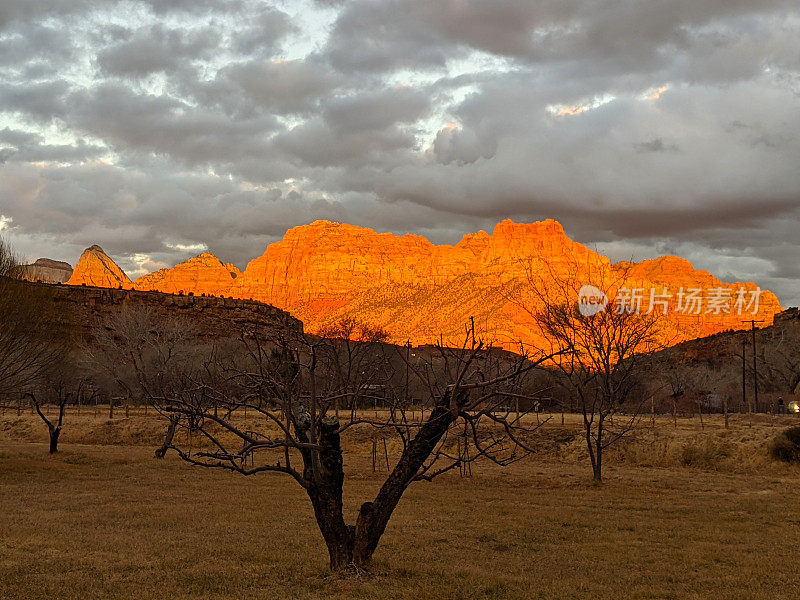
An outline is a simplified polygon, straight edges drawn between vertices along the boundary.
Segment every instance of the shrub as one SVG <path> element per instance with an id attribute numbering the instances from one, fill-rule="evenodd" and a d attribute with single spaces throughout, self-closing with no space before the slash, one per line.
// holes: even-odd
<path id="1" fill-rule="evenodd" d="M 779 433 L 769 444 L 769 453 L 774 459 L 789 463 L 800 463 L 800 426 L 793 426 Z"/>

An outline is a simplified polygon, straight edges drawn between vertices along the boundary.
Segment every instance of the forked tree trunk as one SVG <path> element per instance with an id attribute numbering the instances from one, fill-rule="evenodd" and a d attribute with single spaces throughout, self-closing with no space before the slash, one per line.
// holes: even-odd
<path id="1" fill-rule="evenodd" d="M 449 394 L 445 394 L 417 434 L 406 447 L 393 471 L 384 483 L 374 501 L 362 504 L 355 528 L 355 537 L 353 557 L 355 564 L 364 565 L 370 560 L 391 517 L 404 492 L 417 475 L 424 464 L 457 416 L 449 408 Z M 455 402 L 457 406 L 462 406 L 467 398 L 467 392 Z"/>
<path id="2" fill-rule="evenodd" d="M 317 436 L 320 449 L 321 472 L 314 477 L 311 450 L 302 450 L 305 467 L 304 478 L 312 482 L 306 490 L 313 504 L 316 520 L 328 548 L 331 570 L 340 570 L 353 567 L 362 568 L 368 564 L 375 551 L 393 512 L 405 491 L 452 423 L 456 416 L 449 410 L 449 395 L 445 394 L 439 404 L 406 447 L 395 468 L 384 483 L 373 502 L 366 502 L 360 507 L 355 526 L 347 525 L 343 516 L 342 487 L 344 479 L 338 420 L 334 417 L 326 417 L 319 423 Z"/>
<path id="3" fill-rule="evenodd" d="M 27 393 L 24 398 L 30 397 L 32 406 L 36 411 L 48 428 L 49 438 L 49 452 L 52 454 L 58 452 L 58 442 L 62 427 L 63 419 L 66 406 L 66 398 L 60 398 L 58 418 L 57 425 L 50 421 L 42 411 L 36 398 L 32 393 Z"/>

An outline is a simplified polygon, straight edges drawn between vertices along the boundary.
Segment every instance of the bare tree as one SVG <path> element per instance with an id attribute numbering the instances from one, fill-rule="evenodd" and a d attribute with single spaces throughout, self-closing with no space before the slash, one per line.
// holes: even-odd
<path id="1" fill-rule="evenodd" d="M 762 331 L 759 352 L 758 381 L 759 388 L 765 391 L 772 391 L 793 394 L 800 384 L 800 328 L 795 327 L 794 331 L 790 331 L 787 324 L 781 327 L 776 325 Z M 747 370 L 749 376 L 753 378 L 753 368 L 748 363 Z"/>
<path id="2" fill-rule="evenodd" d="M 603 270 L 593 273 L 581 273 L 576 269 L 566 274 L 558 274 L 552 269 L 544 269 L 545 276 L 533 285 L 534 301 L 530 311 L 555 360 L 551 363 L 556 371 L 556 379 L 576 399 L 583 418 L 584 435 L 595 481 L 602 482 L 603 452 L 632 430 L 646 399 L 642 382 L 648 365 L 643 358 L 664 347 L 658 313 L 643 314 L 631 307 L 623 307 L 614 301 L 614 293 L 623 288 L 627 274 Z M 607 290 L 607 303 L 591 311 L 581 311 L 578 303 L 580 290 L 586 283 L 600 290 Z M 615 421 L 614 416 L 624 412 L 624 418 Z"/>
<path id="3" fill-rule="evenodd" d="M 44 405 L 40 399 L 41 395 L 35 392 L 25 392 L 24 399 L 29 397 L 38 415 L 44 422 L 48 428 L 49 436 L 49 452 L 52 454 L 57 452 L 59 439 L 62 430 L 64 417 L 67 405 L 71 401 L 76 402 L 81 399 L 87 384 L 86 380 L 81 380 L 77 385 L 74 392 L 69 390 L 67 385 L 62 381 L 52 385 L 51 390 L 55 401 L 51 403 L 55 405 L 58 410 L 57 421 L 53 422 L 47 417 L 42 409 Z M 93 397 L 95 392 L 93 391 L 91 397 Z"/>
<path id="4" fill-rule="evenodd" d="M 431 480 L 468 462 L 486 460 L 503 465 L 522 459 L 532 451 L 537 425 L 523 414 L 508 412 L 509 397 L 525 394 L 524 376 L 552 356 L 510 356 L 504 361 L 487 361 L 486 346 L 472 334 L 459 349 L 436 348 L 437 369 L 421 369 L 418 364 L 407 364 L 428 390 L 432 409 L 424 419 L 410 419 L 404 395 L 394 388 L 380 397 L 385 405 L 382 415 L 374 411 L 359 412 L 352 394 L 369 395 L 368 386 L 354 393 L 353 380 L 341 376 L 343 365 L 330 363 L 332 340 L 307 336 L 289 324 L 266 337 L 252 331 L 240 336 L 241 351 L 226 355 L 216 351 L 201 368 L 188 372 L 179 386 L 156 381 L 148 390 L 150 399 L 164 415 L 179 415 L 179 425 L 192 435 L 175 437 L 198 439 L 197 449 L 174 442 L 170 445 L 183 460 L 198 466 L 223 469 L 246 475 L 268 472 L 289 475 L 306 491 L 328 550 L 331 569 L 362 568 L 368 564 L 403 493 L 414 482 Z M 345 516 L 342 493 L 344 481 L 342 437 L 366 427 L 399 440 L 402 451 L 375 498 L 362 504 L 352 525 Z M 358 373 L 358 381 L 387 380 L 387 361 L 371 360 L 366 363 L 373 373 Z M 354 346 L 348 356 L 357 356 L 368 341 L 350 340 Z M 336 407 L 347 398 L 349 409 L 336 415 Z M 395 357 L 405 362 L 405 353 L 398 350 Z M 352 374 L 356 365 L 346 365 Z"/>
<path id="5" fill-rule="evenodd" d="M 40 383 L 43 376 L 60 363 L 66 354 L 69 346 L 68 317 L 63 307 L 56 306 L 52 292 L 49 288 L 23 281 L 20 264 L 7 244 L 0 238 L 0 401 L 20 398 L 30 387 Z"/>
<path id="6" fill-rule="evenodd" d="M 197 332 L 191 323 L 185 319 L 174 316 L 158 318 L 151 307 L 128 305 L 109 315 L 93 328 L 91 337 L 84 350 L 86 367 L 109 379 L 111 391 L 122 393 L 137 404 L 147 401 L 147 390 L 175 385 L 186 373 L 198 352 Z M 172 443 L 179 421 L 179 415 L 171 414 L 162 446 L 155 451 L 156 458 L 163 458 Z M 109 419 L 113 414 L 113 393 L 110 398 Z"/>
<path id="7" fill-rule="evenodd" d="M 126 305 L 110 314 L 92 329 L 91 338 L 86 345 L 84 354 L 87 365 L 109 378 L 115 391 L 123 394 L 132 400 L 141 401 L 145 390 L 150 386 L 155 378 L 176 377 L 178 372 L 182 372 L 186 362 L 193 360 L 197 345 L 196 332 L 191 322 L 176 316 L 158 317 L 149 305 Z"/>
<path id="8" fill-rule="evenodd" d="M 677 427 L 677 416 L 679 399 L 685 396 L 688 376 L 688 369 L 682 364 L 680 359 L 674 352 L 669 355 L 664 357 L 659 361 L 654 361 L 651 365 L 651 369 L 657 370 L 659 376 L 660 384 L 665 387 L 669 397 L 674 427 Z"/>

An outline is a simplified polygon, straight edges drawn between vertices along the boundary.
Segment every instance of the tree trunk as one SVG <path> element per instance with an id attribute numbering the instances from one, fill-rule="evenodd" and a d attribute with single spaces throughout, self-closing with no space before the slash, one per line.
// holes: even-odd
<path id="1" fill-rule="evenodd" d="M 56 453 L 58 449 L 57 447 L 61 429 L 60 427 L 50 428 L 50 440 L 49 451 L 51 454 Z"/>
<path id="2" fill-rule="evenodd" d="M 329 552 L 330 568 L 334 570 L 344 569 L 353 564 L 353 548 L 354 528 L 345 523 L 343 515 L 342 489 L 344 480 L 342 451 L 341 451 L 338 419 L 327 417 L 321 420 L 318 425 L 318 442 L 321 447 L 319 455 L 320 472 L 314 472 L 312 450 L 303 450 L 305 470 L 304 477 L 312 484 L 306 489 L 313 506 L 316 520 Z"/>
<path id="3" fill-rule="evenodd" d="M 594 475 L 597 469 L 596 466 L 596 458 L 594 450 L 594 447 L 591 435 L 591 426 L 589 423 L 585 423 L 585 431 L 584 435 L 587 446 L 588 451 L 593 472 Z"/>
<path id="4" fill-rule="evenodd" d="M 356 522 L 353 555 L 353 560 L 356 565 L 364 565 L 368 563 L 375 551 L 393 512 L 405 491 L 457 416 L 450 409 L 450 394 L 446 393 L 430 414 L 429 419 L 420 428 L 416 436 L 409 442 L 394 469 L 381 488 L 374 502 L 367 502 L 362 505 Z M 468 395 L 465 391 L 455 402 L 456 406 L 462 406 Z"/>
<path id="5" fill-rule="evenodd" d="M 602 426 L 598 426 L 597 438 L 595 442 L 595 449 L 594 449 L 592 465 L 593 469 L 593 479 L 600 484 L 602 481 L 602 456 L 603 452 L 602 439 Z"/>
<path id="6" fill-rule="evenodd" d="M 160 459 L 163 458 L 171 445 L 173 440 L 178 422 L 178 417 L 173 414 L 170 418 L 170 422 L 162 446 L 155 451 L 155 456 Z"/>
<path id="7" fill-rule="evenodd" d="M 596 452 L 596 460 L 593 472 L 593 477 L 596 482 L 602 483 L 602 459 L 603 449 L 600 442 L 598 437 Z"/>
<path id="8" fill-rule="evenodd" d="M 596 439 L 593 444 L 592 435 L 592 426 L 590 422 L 585 421 L 585 436 L 590 457 L 593 474 L 593 478 L 597 483 L 602 483 L 602 458 L 603 448 L 602 443 L 603 423 L 600 419 L 597 429 Z"/>

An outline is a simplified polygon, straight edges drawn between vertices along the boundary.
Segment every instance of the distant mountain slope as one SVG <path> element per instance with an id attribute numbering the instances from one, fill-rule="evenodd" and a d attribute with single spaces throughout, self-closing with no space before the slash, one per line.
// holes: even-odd
<path id="1" fill-rule="evenodd" d="M 791 402 L 800 402 L 800 308 L 791 308 L 775 315 L 772 325 L 758 323 L 756 331 L 723 331 L 710 336 L 685 341 L 647 358 L 650 363 L 650 383 L 658 396 L 665 397 L 675 394 L 690 401 L 708 403 L 716 398 L 718 402 L 726 398 L 731 411 L 745 411 L 752 407 L 755 395 L 754 382 L 757 376 L 759 395 L 759 411 L 779 411 L 778 398 L 783 398 L 785 410 L 789 410 Z M 746 397 L 742 400 L 742 377 L 743 371 Z M 753 362 L 753 337 L 755 337 L 755 369 Z M 722 406 L 709 406 L 718 410 Z"/>

